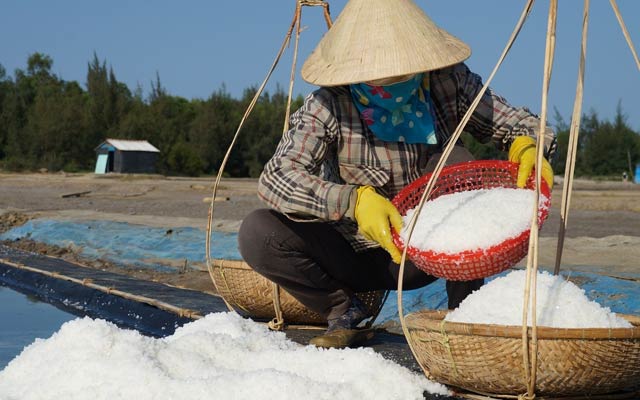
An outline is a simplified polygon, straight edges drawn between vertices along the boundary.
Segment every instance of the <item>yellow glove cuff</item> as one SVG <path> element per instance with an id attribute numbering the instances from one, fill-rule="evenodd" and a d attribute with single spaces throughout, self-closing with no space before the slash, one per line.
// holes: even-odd
<path id="1" fill-rule="evenodd" d="M 529 136 L 517 136 L 513 141 L 509 149 L 508 156 L 509 161 L 519 163 L 522 155 L 524 151 L 532 147 L 536 147 L 536 140 Z"/>
<path id="2" fill-rule="evenodd" d="M 519 136 L 515 138 L 510 147 L 508 157 L 511 162 L 519 163 L 517 186 L 521 188 L 525 186 L 526 182 L 534 167 L 536 160 L 536 151 L 535 153 L 536 141 L 534 138 L 527 136 Z M 554 174 L 551 166 L 547 160 L 543 158 L 542 162 L 541 173 L 542 177 L 547 183 L 550 189 L 553 185 L 553 178 Z"/>

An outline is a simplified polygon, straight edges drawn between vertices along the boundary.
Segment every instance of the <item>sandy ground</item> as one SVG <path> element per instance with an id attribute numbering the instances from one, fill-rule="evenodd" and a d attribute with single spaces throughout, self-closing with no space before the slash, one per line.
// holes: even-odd
<path id="1" fill-rule="evenodd" d="M 211 195 L 214 178 L 171 178 L 147 175 L 41 174 L 18 174 L 0 173 L 0 232 L 22 223 L 29 218 L 52 218 L 73 220 L 101 219 L 168 228 L 185 226 L 206 229 L 209 202 L 203 200 Z M 562 269 L 591 270 L 615 276 L 640 275 L 640 185 L 621 182 L 599 182 L 575 180 L 562 259 Z M 214 210 L 214 229 L 222 231 L 236 231 L 243 217 L 252 210 L 263 206 L 256 196 L 256 179 L 223 179 L 219 188 Z M 543 266 L 553 266 L 555 262 L 563 184 L 557 176 L 553 191 L 551 212 L 540 233 L 539 264 Z M 171 284 L 203 290 L 213 290 L 207 272 L 189 270 L 181 274 L 167 274 L 128 270 L 123 272 L 144 278 L 167 282 Z M 71 249 L 60 249 L 24 241 L 12 245 L 61 257 L 104 269 L 118 270 L 120 268 L 104 261 L 88 262 Z"/>

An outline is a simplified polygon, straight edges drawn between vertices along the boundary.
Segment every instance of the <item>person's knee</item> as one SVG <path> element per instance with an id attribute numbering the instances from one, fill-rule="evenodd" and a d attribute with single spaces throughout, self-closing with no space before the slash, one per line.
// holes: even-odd
<path id="1" fill-rule="evenodd" d="M 253 269 L 259 269 L 265 264 L 264 260 L 268 259 L 270 253 L 266 244 L 266 241 L 269 236 L 269 232 L 273 232 L 273 223 L 275 218 L 271 211 L 267 209 L 259 209 L 252 212 L 245 217 L 242 222 L 238 232 L 238 245 L 239 251 L 244 261 L 248 263 Z"/>

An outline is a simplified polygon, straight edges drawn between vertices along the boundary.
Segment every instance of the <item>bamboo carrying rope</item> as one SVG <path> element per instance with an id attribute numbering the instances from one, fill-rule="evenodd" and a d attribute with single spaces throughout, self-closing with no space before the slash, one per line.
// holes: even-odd
<path id="1" fill-rule="evenodd" d="M 300 20 L 302 6 L 322 6 L 324 9 L 324 14 L 328 27 L 331 23 L 328 5 L 322 0 L 298 0 L 292 22 L 286 34 L 283 42 L 265 78 L 256 92 L 242 118 L 231 142 L 226 152 L 216 177 L 212 192 L 211 200 L 208 214 L 207 231 L 205 241 L 206 264 L 214 287 L 218 290 L 214 276 L 214 267 L 211 255 L 211 240 L 215 202 L 218 188 L 227 162 L 241 130 L 246 120 L 255 106 L 273 72 L 278 64 L 281 57 L 290 41 L 293 30 Z M 287 103 L 287 110 L 289 109 L 291 98 L 292 86 L 290 83 L 289 96 Z M 225 298 L 224 300 L 230 311 L 235 311 L 232 306 Z M 289 123 L 285 120 L 285 126 Z M 296 42 L 296 53 L 297 51 L 297 40 Z"/>
<path id="2" fill-rule="evenodd" d="M 542 175 L 541 174 L 542 168 L 535 168 L 536 194 L 534 200 L 534 208 L 532 214 L 531 230 L 529 242 L 529 251 L 527 261 L 527 274 L 525 286 L 522 325 L 523 362 L 527 384 L 527 393 L 522 395 L 522 399 L 534 399 L 537 367 L 537 349 L 538 351 L 536 298 L 537 292 L 536 287 L 538 263 L 538 240 L 539 228 L 537 215 Z M 557 16 L 557 0 L 551 0 L 549 10 L 543 78 L 542 101 L 539 132 L 544 132 L 546 125 L 548 93 L 553 64 L 555 49 L 555 40 Z M 541 167 L 544 157 L 544 134 L 538 134 L 536 148 L 537 152 L 536 165 Z M 529 345 L 528 322 L 529 303 L 530 299 L 532 312 L 531 343 L 531 358 L 529 361 Z M 532 285 L 534 290 L 530 295 Z"/>
<path id="3" fill-rule="evenodd" d="M 561 209 L 561 220 L 558 237 L 554 274 L 559 275 L 565 235 L 567 226 L 576 160 L 580 125 L 583 95 L 585 63 L 587 42 L 588 21 L 589 13 L 589 0 L 585 0 L 583 19 L 581 50 L 575 100 L 571 123 L 568 146 L 568 154 L 566 162 L 563 189 Z M 640 71 L 640 62 L 634 46 L 616 2 L 616 0 L 609 0 L 637 66 Z"/>
<path id="4" fill-rule="evenodd" d="M 296 26 L 296 37 L 294 47 L 287 102 L 283 127 L 283 134 L 289 130 L 289 121 L 291 104 L 293 93 L 293 89 L 295 78 L 295 74 L 301 29 L 301 21 L 302 17 L 301 13 L 303 5 L 314 6 L 320 6 L 324 7 L 324 11 L 325 21 L 329 30 L 332 24 L 329 11 L 329 5 L 323 1 L 307 0 L 303 0 L 297 2 L 294 20 L 289 31 L 289 39 L 294 23 Z M 284 320 L 280 296 L 280 286 L 273 282 L 273 299 L 275 318 L 269 323 L 269 327 L 274 330 L 282 330 L 284 327 Z"/>
<path id="5" fill-rule="evenodd" d="M 442 156 L 437 164 L 418 204 L 417 209 L 414 213 L 408 225 L 408 236 L 405 242 L 409 243 L 415 227 L 417 219 L 427 198 L 428 198 L 432 191 L 436 181 L 442 170 L 446 161 L 463 130 L 479 103 L 516 39 L 523 25 L 530 13 L 534 0 L 527 0 L 518 22 L 511 35 L 496 65 L 485 83 L 464 115 L 456 129 L 449 139 L 443 151 Z M 400 266 L 397 295 L 398 313 L 402 328 L 410 348 L 415 358 L 418 359 L 416 352 L 410 338 L 404 317 L 402 298 L 402 285 L 407 251 L 409 246 L 404 246 Z M 430 373 L 426 369 L 421 363 L 419 363 L 424 372 L 427 377 L 431 377 Z"/>
<path id="6" fill-rule="evenodd" d="M 564 179 L 560 218 L 561 218 L 559 229 L 554 272 L 554 276 L 559 274 L 563 249 L 565 235 L 568 222 L 568 217 L 570 206 L 571 195 L 573 186 L 573 179 L 577 154 L 578 142 L 582 111 L 582 107 L 587 40 L 588 24 L 590 1 L 585 0 L 583 17 L 581 47 L 576 93 L 570 129 L 567 156 Z"/>
<path id="7" fill-rule="evenodd" d="M 293 88 L 301 29 L 301 14 L 303 6 L 320 6 L 324 8 L 324 16 L 328 29 L 331 28 L 331 20 L 328 3 L 322 0 L 298 0 L 292 22 L 288 30 L 282 45 L 272 65 L 242 118 L 223 160 L 215 181 L 209 209 L 205 247 L 207 268 L 215 288 L 220 293 L 215 277 L 215 263 L 211 256 L 211 236 L 213 223 L 214 207 L 217 191 L 224 169 L 233 147 L 245 122 L 258 100 L 268 80 L 275 69 L 285 49 L 289 43 L 295 27 L 296 36 L 291 70 L 287 103 L 283 128 L 283 133 L 289 131 L 289 120 Z M 276 330 L 284 329 L 284 319 L 280 295 L 281 291 L 279 285 L 272 283 L 272 300 L 275 314 L 275 318 L 269 322 L 269 328 Z M 367 323 L 367 327 L 371 326 L 379 314 L 389 292 L 385 292 L 381 299 L 381 303 L 372 310 L 372 317 Z M 225 303 L 230 311 L 234 311 L 233 305 L 246 311 L 240 302 L 234 301 L 233 290 L 225 290 L 232 298 L 228 300 L 223 296 Z M 224 262 L 218 262 L 219 272 L 224 284 L 228 287 L 223 268 Z"/>
<path id="8" fill-rule="evenodd" d="M 561 221 L 559 229 L 556 257 L 554 272 L 555 276 L 559 274 L 563 249 L 565 234 L 568 222 L 568 218 L 577 152 L 580 125 L 583 94 L 586 51 L 588 25 L 589 7 L 589 0 L 585 0 L 583 20 L 582 41 L 575 102 L 572 116 L 568 147 L 568 153 L 566 162 L 561 209 Z M 610 3 L 638 68 L 640 71 L 640 62 L 634 46 L 616 2 L 616 0 L 610 0 Z"/>
<path id="9" fill-rule="evenodd" d="M 612 7 L 623 32 L 624 36 L 631 51 L 637 66 L 640 71 L 640 61 L 639 59 L 632 41 L 621 14 L 619 10 L 617 5 L 616 0 L 609 0 Z"/>

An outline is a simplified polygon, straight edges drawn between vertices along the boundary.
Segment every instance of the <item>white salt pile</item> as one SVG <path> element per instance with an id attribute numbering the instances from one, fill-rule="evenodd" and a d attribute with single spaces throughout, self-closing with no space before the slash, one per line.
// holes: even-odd
<path id="1" fill-rule="evenodd" d="M 485 249 L 498 244 L 507 239 L 515 237 L 530 228 L 535 196 L 535 191 L 523 189 L 495 188 L 466 191 L 442 196 L 425 203 L 417 220 L 411 239 L 411 246 L 421 250 L 452 254 L 468 250 Z M 403 219 L 403 229 L 400 235 L 404 243 L 407 243 L 409 224 L 416 208 L 408 210 Z M 545 198 L 541 198 L 540 202 L 549 201 Z"/>
<path id="2" fill-rule="evenodd" d="M 583 289 L 559 276 L 555 276 L 547 272 L 539 272 L 537 276 L 536 294 L 537 320 L 537 326 L 543 326 L 561 328 L 628 328 L 633 327 L 628 321 L 618 316 L 608 308 L 601 306 L 597 303 L 588 299 Z M 505 276 L 496 278 L 468 296 L 457 308 L 446 316 L 445 321 L 484 324 L 513 325 L 522 326 L 524 292 L 526 271 L 518 270 L 509 273 Z M 531 326 L 532 312 L 530 309 L 528 322 Z"/>
<path id="3" fill-rule="evenodd" d="M 174 335 L 161 339 L 145 337 L 134 331 L 120 329 L 104 320 L 78 319 L 66 323 L 48 340 L 39 339 L 29 346 L 0 373 L 0 398 L 4 400 L 57 399 L 73 400 L 154 399 L 296 399 L 422 399 L 424 391 L 440 394 L 449 394 L 446 388 L 384 358 L 370 349 L 321 350 L 311 346 L 302 346 L 288 340 L 283 333 L 271 332 L 265 327 L 231 313 L 216 313 L 179 328 Z"/>

